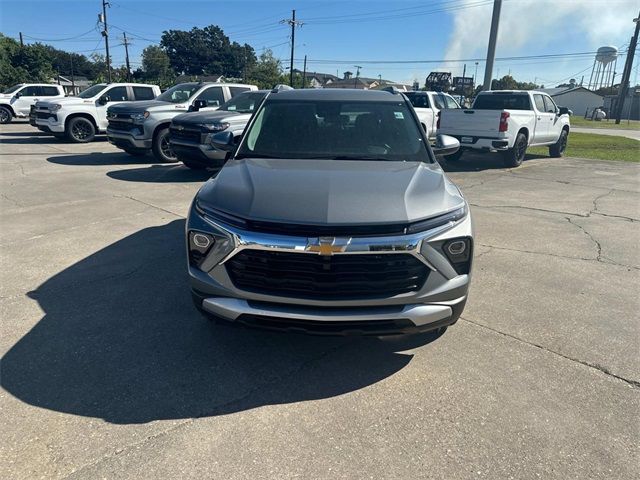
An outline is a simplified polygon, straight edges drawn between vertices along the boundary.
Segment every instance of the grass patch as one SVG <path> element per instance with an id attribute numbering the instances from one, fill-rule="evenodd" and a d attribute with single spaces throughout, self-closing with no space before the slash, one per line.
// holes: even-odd
<path id="1" fill-rule="evenodd" d="M 571 132 L 568 139 L 568 143 L 566 151 L 566 156 L 592 159 L 635 162 L 640 162 L 640 141 L 618 136 Z M 548 156 L 548 147 L 532 147 L 527 150 L 528 154 Z"/>
<path id="2" fill-rule="evenodd" d="M 636 130 L 640 130 L 640 121 L 636 120 L 630 120 L 628 124 L 626 119 L 622 119 L 620 124 L 616 125 L 614 119 L 612 119 L 601 121 L 596 121 L 588 120 L 583 117 L 577 116 L 570 116 L 570 122 L 571 126 L 599 129 L 613 129 Z"/>

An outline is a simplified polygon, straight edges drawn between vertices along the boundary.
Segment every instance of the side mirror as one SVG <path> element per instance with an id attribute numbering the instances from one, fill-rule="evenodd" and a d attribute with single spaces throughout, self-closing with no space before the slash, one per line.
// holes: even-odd
<path id="1" fill-rule="evenodd" d="M 199 109 L 207 107 L 207 101 L 205 100 L 200 99 L 196 99 L 193 103 L 189 108 L 189 111 L 195 112 L 200 110 Z"/>
<path id="2" fill-rule="evenodd" d="M 100 105 L 104 105 L 111 101 L 110 97 L 105 95 L 106 96 L 101 96 L 98 100 L 98 104 Z"/>
<path id="3" fill-rule="evenodd" d="M 558 115 L 572 115 L 572 111 L 566 107 L 558 107 Z"/>
<path id="4" fill-rule="evenodd" d="M 446 135 L 438 134 L 436 137 L 436 142 L 432 149 L 435 155 L 438 156 L 450 155 L 455 153 L 459 150 L 460 146 L 459 142 L 456 138 Z"/>
<path id="5" fill-rule="evenodd" d="M 17 92 L 14 96 L 16 97 L 14 98 L 20 98 L 23 94 L 21 92 Z"/>
<path id="6" fill-rule="evenodd" d="M 236 146 L 233 133 L 229 131 L 225 131 L 214 134 L 211 138 L 211 143 L 214 148 L 225 151 L 229 152 L 233 150 Z"/>

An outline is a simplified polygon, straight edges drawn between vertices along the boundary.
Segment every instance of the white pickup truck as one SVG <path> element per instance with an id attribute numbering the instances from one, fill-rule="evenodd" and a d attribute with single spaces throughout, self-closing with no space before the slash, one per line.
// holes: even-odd
<path id="1" fill-rule="evenodd" d="M 25 118 L 29 115 L 31 106 L 41 99 L 49 100 L 59 98 L 64 98 L 65 94 L 63 87 L 59 85 L 51 84 L 17 84 L 4 91 L 0 95 L 0 124 L 10 123 L 13 118 Z"/>
<path id="2" fill-rule="evenodd" d="M 160 94 L 160 88 L 155 85 L 131 83 L 113 83 L 111 84 L 96 84 L 81 92 L 78 96 L 62 98 L 52 101 L 38 101 L 35 106 L 35 122 L 38 129 L 58 137 L 66 136 L 71 142 L 82 143 L 92 141 L 97 133 L 105 133 L 107 126 L 107 108 L 115 103 L 130 102 L 137 100 L 152 100 Z"/>
<path id="3" fill-rule="evenodd" d="M 447 110 L 441 112 L 438 129 L 438 133 L 455 137 L 460 141 L 461 148 L 456 154 L 449 156 L 446 160 L 458 160 L 466 149 L 488 152 L 501 152 L 506 166 L 515 167 L 522 165 L 528 146 L 548 146 L 551 157 L 559 157 L 563 155 L 566 148 L 570 125 L 568 108 L 558 107 L 550 96 L 542 92 L 534 91 L 486 91 L 478 94 L 471 109 Z"/>
<path id="4" fill-rule="evenodd" d="M 428 138 L 435 138 L 437 127 L 437 118 L 440 111 L 447 109 L 460 109 L 460 105 L 456 101 L 451 95 L 442 92 L 428 91 L 412 91 L 410 92 L 403 92 L 405 96 L 409 99 L 426 133 Z"/>

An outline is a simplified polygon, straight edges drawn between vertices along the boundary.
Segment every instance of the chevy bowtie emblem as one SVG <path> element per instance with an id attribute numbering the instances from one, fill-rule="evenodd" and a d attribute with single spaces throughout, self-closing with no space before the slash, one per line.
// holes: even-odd
<path id="1" fill-rule="evenodd" d="M 336 253 L 340 253 L 345 252 L 347 247 L 351 241 L 351 238 L 321 237 L 316 238 L 309 238 L 307 243 L 306 250 L 311 252 L 315 252 L 323 256 L 330 256 Z"/>

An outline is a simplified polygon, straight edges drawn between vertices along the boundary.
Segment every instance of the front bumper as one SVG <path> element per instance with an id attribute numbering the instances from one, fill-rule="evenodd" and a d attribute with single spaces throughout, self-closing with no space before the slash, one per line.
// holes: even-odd
<path id="1" fill-rule="evenodd" d="M 425 282 L 418 290 L 389 296 L 372 294 L 369 298 L 306 298 L 283 296 L 243 290 L 235 286 L 226 268 L 227 261 L 245 249 L 269 251 L 295 252 L 299 255 L 319 255 L 308 250 L 309 238 L 244 231 L 201 216 L 192 207 L 186 229 L 207 232 L 217 237 L 220 245 L 229 242 L 224 251 L 210 251 L 199 266 L 188 264 L 190 283 L 196 305 L 206 312 L 231 322 L 281 330 L 307 331 L 315 334 L 324 327 L 331 334 L 354 332 L 380 334 L 414 333 L 436 329 L 456 322 L 465 305 L 471 274 L 458 274 L 440 247 L 449 239 L 462 237 L 473 238 L 471 215 L 455 223 L 417 234 L 368 238 L 360 237 L 351 238 L 346 248 L 340 254 L 376 255 L 399 252 L 416 257 L 430 270 Z"/>
<path id="2" fill-rule="evenodd" d="M 40 130 L 44 132 L 51 133 L 65 133 L 65 124 L 58 114 L 55 118 L 50 116 L 48 119 L 36 118 L 36 127 Z"/>
<path id="3" fill-rule="evenodd" d="M 191 142 L 183 141 L 172 138 L 169 139 L 173 150 L 177 157 L 181 161 L 186 160 L 198 163 L 205 166 L 218 168 L 223 166 L 227 153 L 227 152 L 216 149 L 210 145 L 204 144 L 198 144 Z"/>
<path id="4" fill-rule="evenodd" d="M 127 132 L 115 130 L 108 127 L 106 131 L 109 142 L 119 148 L 123 149 L 127 148 L 144 149 L 152 149 L 152 140 L 149 138 L 144 138 L 144 130 L 141 126 L 142 135 L 137 136 L 130 132 Z"/>

